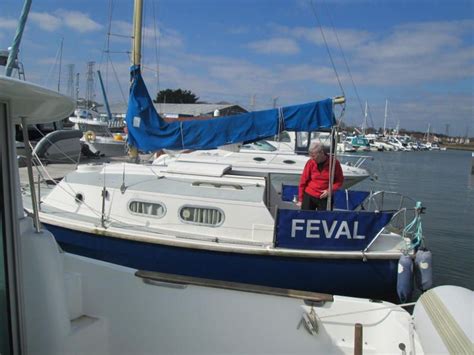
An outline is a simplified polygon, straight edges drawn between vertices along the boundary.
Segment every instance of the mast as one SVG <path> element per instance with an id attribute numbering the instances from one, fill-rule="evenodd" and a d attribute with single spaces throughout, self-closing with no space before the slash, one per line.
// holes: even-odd
<path id="1" fill-rule="evenodd" d="M 19 48 L 22 36 L 26 23 L 27 19 L 31 6 L 32 0 L 25 0 L 24 4 L 15 36 L 13 42 L 12 46 L 10 50 L 5 70 L 5 76 L 10 77 L 18 55 Z"/>
<path id="2" fill-rule="evenodd" d="M 143 0 L 135 0 L 134 5 L 133 33 L 132 59 L 132 65 L 141 65 L 141 51 L 142 29 L 142 20 L 143 4 Z"/>
<path id="3" fill-rule="evenodd" d="M 364 119 L 363 123 L 361 129 L 362 127 L 362 133 L 364 136 L 366 132 L 365 131 L 367 124 L 368 107 L 368 103 L 366 99 L 365 105 L 364 118 Z"/>
<path id="4" fill-rule="evenodd" d="M 62 60 L 63 48 L 63 44 L 64 38 L 61 39 L 60 49 L 59 66 L 58 76 L 58 80 L 57 91 L 60 92 L 61 78 Z"/>
<path id="5" fill-rule="evenodd" d="M 387 135 L 386 134 L 386 126 L 388 110 L 388 101 L 386 98 L 385 109 L 384 121 L 383 130 L 383 136 Z"/>
<path id="6" fill-rule="evenodd" d="M 328 211 L 332 210 L 332 200 L 333 186 L 335 171 L 336 160 L 337 150 L 337 138 L 338 134 L 337 129 L 338 125 L 336 124 L 335 126 L 331 127 L 330 140 L 329 168 L 330 172 L 328 191 L 327 205 L 326 207 Z M 335 105 L 345 105 L 345 96 L 340 96 L 333 98 L 333 109 Z"/>
<path id="7" fill-rule="evenodd" d="M 112 120 L 112 116 L 109 104 L 106 93 L 102 78 L 100 70 L 97 71 L 97 72 L 101 88 L 105 104 L 109 121 L 111 121 Z"/>
<path id="8" fill-rule="evenodd" d="M 134 3 L 133 33 L 132 52 L 132 66 L 141 66 L 141 51 L 142 29 L 142 22 L 143 4 L 143 0 L 135 0 Z M 137 163 L 139 162 L 139 158 L 138 151 L 137 147 L 129 145 L 129 149 L 128 154 L 131 161 Z"/>

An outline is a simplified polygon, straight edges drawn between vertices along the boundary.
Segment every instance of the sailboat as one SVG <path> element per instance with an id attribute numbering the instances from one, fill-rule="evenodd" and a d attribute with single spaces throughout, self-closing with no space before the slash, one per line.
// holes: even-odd
<path id="1" fill-rule="evenodd" d="M 389 203 L 388 193 L 340 191 L 334 195 L 337 211 L 331 212 L 300 211 L 294 202 L 294 176 L 289 168 L 273 173 L 263 165 L 261 169 L 236 162 L 186 159 L 181 158 L 152 165 L 120 164 L 83 165 L 63 178 L 57 186 L 41 187 L 40 221 L 54 234 L 62 249 L 68 252 L 150 272 L 164 272 L 202 278 L 345 295 L 390 299 L 397 298 L 398 259 L 405 254 L 414 256 L 424 237 L 418 234 L 415 240 L 405 231 L 403 222 L 411 220 L 420 213 L 414 201 L 397 195 L 395 205 Z M 127 118 L 129 144 L 144 152 L 166 149 L 207 149 L 274 136 L 283 130 L 309 132 L 323 128 L 330 129 L 336 124 L 332 106 L 344 100 L 339 98 L 208 120 L 166 123 L 156 112 L 140 72 L 139 54 L 135 53 L 131 70 L 132 81 Z M 291 159 L 286 159 L 285 166 L 297 165 Z M 293 185 L 284 178 L 289 176 L 293 179 Z M 32 210 L 32 205 L 25 201 L 26 208 Z"/>

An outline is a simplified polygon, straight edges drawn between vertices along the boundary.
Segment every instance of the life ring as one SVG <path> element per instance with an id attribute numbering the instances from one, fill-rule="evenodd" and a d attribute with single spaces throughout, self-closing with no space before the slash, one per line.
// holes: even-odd
<path id="1" fill-rule="evenodd" d="M 95 141 L 96 137 L 96 133 L 93 131 L 88 131 L 84 133 L 84 139 L 88 142 L 90 142 Z"/>

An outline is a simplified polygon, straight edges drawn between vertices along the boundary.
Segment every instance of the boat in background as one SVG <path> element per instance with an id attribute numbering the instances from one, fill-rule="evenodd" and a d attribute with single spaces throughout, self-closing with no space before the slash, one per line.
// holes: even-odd
<path id="1" fill-rule="evenodd" d="M 298 184 L 301 173 L 309 158 L 307 156 L 286 152 L 264 150 L 242 149 L 235 151 L 231 151 L 223 149 L 201 151 L 201 150 L 177 154 L 173 153 L 161 155 L 153 164 L 161 165 L 166 164 L 171 161 L 216 163 L 231 165 L 234 172 L 244 175 L 263 176 L 270 174 L 281 176 L 281 182 L 285 184 Z M 338 159 L 345 159 L 341 162 L 344 178 L 344 183 L 343 188 L 347 189 L 366 179 L 371 176 L 369 172 L 362 167 L 365 161 L 372 157 L 366 157 L 343 155 L 338 155 Z M 349 163 L 350 158 L 358 158 L 355 162 Z M 258 141 L 256 145 L 263 146 L 262 141 Z M 277 192 L 281 192 L 281 187 L 277 187 Z M 267 150 L 270 145 L 264 145 Z"/>
<path id="2" fill-rule="evenodd" d="M 84 133 L 81 139 L 81 144 L 86 145 L 90 152 L 98 156 L 114 157 L 126 155 L 127 149 L 126 145 L 127 135 L 125 132 L 125 123 L 123 115 L 113 115 L 110 109 L 101 74 L 98 69 L 97 73 L 100 83 L 107 112 L 107 115 L 101 115 L 94 109 L 76 109 L 73 116 L 69 117 L 69 121 L 74 122 L 74 128 Z"/>
<path id="3" fill-rule="evenodd" d="M 358 136 L 350 136 L 346 137 L 344 141 L 351 145 L 353 147 L 358 151 L 360 151 L 367 152 L 371 150 L 371 147 L 368 140 L 365 136 L 361 135 L 356 135 Z"/>

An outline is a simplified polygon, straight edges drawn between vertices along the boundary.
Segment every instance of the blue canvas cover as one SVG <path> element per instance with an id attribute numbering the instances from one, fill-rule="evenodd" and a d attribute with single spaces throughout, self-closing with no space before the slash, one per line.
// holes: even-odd
<path id="1" fill-rule="evenodd" d="M 334 208 L 344 210 L 353 210 L 357 208 L 367 197 L 370 193 L 366 191 L 346 190 L 337 190 L 334 195 Z M 293 201 L 294 196 L 298 196 L 298 186 L 290 185 L 286 185 L 282 184 L 282 201 Z"/>
<path id="2" fill-rule="evenodd" d="M 360 205 L 361 205 L 370 193 L 370 192 L 366 191 L 346 190 L 338 190 L 334 195 L 334 209 L 350 210 L 354 210 Z"/>
<path id="3" fill-rule="evenodd" d="M 214 149 L 220 146 L 236 143 L 251 142 L 276 135 L 284 130 L 291 131 L 315 131 L 319 129 L 332 127 L 335 123 L 333 112 L 332 99 L 327 99 L 322 101 L 255 112 L 213 119 L 166 123 L 158 114 L 149 95 L 142 77 L 139 66 L 132 66 L 131 70 L 132 82 L 126 118 L 129 144 L 144 152 L 150 152 L 162 149 Z"/>
<path id="4" fill-rule="evenodd" d="M 384 212 L 363 212 L 341 211 L 314 211 L 292 210 L 280 209 L 277 214 L 275 238 L 275 246 L 281 248 L 312 250 L 343 251 L 359 251 L 365 249 L 382 229 L 391 219 L 393 214 Z"/>

